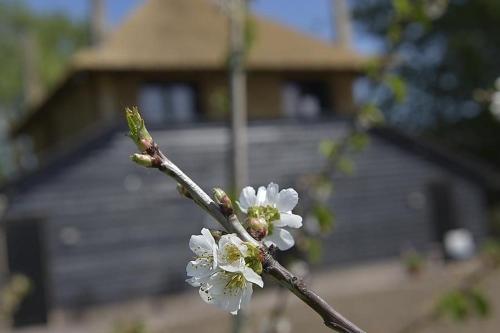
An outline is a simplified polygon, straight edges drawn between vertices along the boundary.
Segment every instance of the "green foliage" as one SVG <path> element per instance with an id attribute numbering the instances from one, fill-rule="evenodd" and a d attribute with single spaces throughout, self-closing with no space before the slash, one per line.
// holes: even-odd
<path id="1" fill-rule="evenodd" d="M 477 91 L 489 91 L 500 73 L 500 41 L 494 37 L 500 35 L 500 0 L 455 1 L 445 0 L 358 0 L 353 3 L 355 20 L 369 33 L 377 38 L 384 45 L 387 56 L 383 55 L 379 58 L 391 63 L 391 73 L 400 77 L 405 81 L 406 88 L 402 89 L 397 81 L 386 83 L 387 91 L 380 92 L 380 81 L 372 82 L 372 89 L 377 92 L 377 105 L 383 109 L 388 121 L 410 130 L 425 131 L 429 134 L 429 138 L 446 145 L 454 150 L 476 156 L 500 166 L 500 157 L 496 148 L 500 143 L 500 123 L 491 116 L 487 99 L 478 98 Z M 378 79 L 380 66 L 372 66 L 368 75 L 370 79 Z M 400 105 L 402 100 L 402 95 L 406 96 L 404 106 Z"/>
<path id="2" fill-rule="evenodd" d="M 327 198 L 329 198 L 332 194 L 334 189 L 334 185 L 332 181 L 332 180 L 327 177 L 320 177 L 316 180 L 316 184 L 314 184 L 314 196 L 317 202 L 318 201 L 323 201 Z"/>
<path id="3" fill-rule="evenodd" d="M 374 126 L 378 126 L 383 124 L 385 120 L 384 116 L 382 112 L 376 105 L 372 103 L 367 103 L 369 104 L 364 105 L 359 112 L 358 116 L 358 120 L 363 126 L 368 128 Z"/>
<path id="4" fill-rule="evenodd" d="M 370 141 L 369 135 L 363 132 L 354 132 L 349 138 L 349 145 L 354 152 L 358 153 L 362 151 L 366 148 Z"/>
<path id="5" fill-rule="evenodd" d="M 405 101 L 407 94 L 407 89 L 406 84 L 404 80 L 401 76 L 390 74 L 385 77 L 385 83 L 388 85 L 392 92 L 397 103 L 402 103 Z"/>
<path id="6" fill-rule="evenodd" d="M 480 317 L 486 317 L 490 314 L 491 308 L 490 302 L 488 300 L 485 294 L 479 290 L 475 289 L 469 292 L 469 297 L 471 304 L 472 307 Z"/>
<path id="7" fill-rule="evenodd" d="M 372 79 L 377 79 L 378 76 L 383 65 L 382 58 L 379 57 L 375 58 L 376 57 L 369 59 L 365 65 L 364 71 L 367 76 Z"/>
<path id="8" fill-rule="evenodd" d="M 320 227 L 320 230 L 324 233 L 330 232 L 333 229 L 335 217 L 333 212 L 332 212 L 330 208 L 325 205 L 319 204 L 318 204 L 314 207 L 313 212 L 313 214 L 317 220 Z"/>
<path id="9" fill-rule="evenodd" d="M 340 146 L 336 141 L 332 140 L 328 139 L 330 140 L 324 140 L 320 142 L 319 148 L 319 152 L 324 156 L 328 158 L 332 158 L 336 156 L 338 154 Z"/>
<path id="10" fill-rule="evenodd" d="M 210 107 L 214 112 L 217 116 L 221 117 L 229 115 L 230 109 L 230 101 L 228 92 L 227 87 L 221 87 L 216 89 L 210 94 L 209 99 L 209 103 Z"/>
<path id="11" fill-rule="evenodd" d="M 337 167 L 339 171 L 347 175 L 353 175 L 355 170 L 354 162 L 349 158 L 347 156 L 342 156 L 338 161 L 337 163 Z"/>
<path id="12" fill-rule="evenodd" d="M 50 89 L 61 76 L 67 64 L 71 54 L 88 43 L 88 30 L 86 22 L 74 22 L 62 14 L 40 14 L 30 11 L 23 1 L 1 0 L 0 6 L 0 106 L 13 107 L 20 99 L 22 92 L 22 72 L 23 50 L 22 41 L 28 33 L 33 36 L 36 44 L 37 66 L 38 74 L 43 88 Z"/>
<path id="13" fill-rule="evenodd" d="M 392 4 L 395 14 L 395 22 L 417 22 L 425 24 L 429 23 L 429 16 L 426 10 L 428 5 L 426 0 L 392 0 Z"/>
<path id="14" fill-rule="evenodd" d="M 136 145 L 141 152 L 145 151 L 152 144 L 153 140 L 146 127 L 143 119 L 141 116 L 137 107 L 134 107 L 125 109 L 125 114 L 129 130 L 129 135 Z"/>
<path id="15" fill-rule="evenodd" d="M 322 252 L 322 246 L 321 241 L 317 239 L 309 238 L 307 241 L 307 250 L 309 261 L 312 263 L 317 263 L 321 260 Z"/>
<path id="16" fill-rule="evenodd" d="M 438 307 L 440 316 L 449 316 L 455 320 L 465 320 L 469 313 L 469 308 L 467 298 L 462 292 L 454 291 L 443 296 L 439 303 Z"/>
<path id="17" fill-rule="evenodd" d="M 425 263 L 423 256 L 418 253 L 419 252 L 414 251 L 410 251 L 404 255 L 403 259 L 403 263 L 407 272 L 410 274 L 417 274 L 421 272 L 423 270 Z"/>
<path id="18" fill-rule="evenodd" d="M 481 253 L 481 257 L 486 261 L 486 263 L 494 267 L 500 266 L 500 241 L 496 240 L 489 240 L 483 245 Z"/>
<path id="19" fill-rule="evenodd" d="M 0 322 L 10 322 L 12 318 L 18 309 L 22 301 L 31 290 L 31 284 L 28 278 L 22 275 L 13 275 L 10 279 L 6 286 L 0 291 Z"/>
<path id="20" fill-rule="evenodd" d="M 255 43 L 258 34 L 257 25 L 254 17 L 252 16 L 247 15 L 245 21 L 244 33 L 245 35 L 245 55 L 246 57 Z"/>
<path id="21" fill-rule="evenodd" d="M 392 3 L 397 17 L 403 18 L 410 17 L 413 11 L 414 7 L 410 0 L 392 0 Z"/>
<path id="22" fill-rule="evenodd" d="M 458 290 L 452 291 L 444 295 L 439 302 L 437 310 L 440 317 L 448 317 L 456 321 L 463 321 L 468 319 L 475 315 L 479 317 L 487 317 L 490 313 L 490 304 L 483 292 L 478 289 L 473 289 L 469 290 Z"/>

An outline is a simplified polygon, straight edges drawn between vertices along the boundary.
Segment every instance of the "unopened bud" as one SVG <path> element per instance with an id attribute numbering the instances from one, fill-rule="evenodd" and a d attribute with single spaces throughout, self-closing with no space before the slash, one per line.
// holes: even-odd
<path id="1" fill-rule="evenodd" d="M 143 152 L 149 149 L 153 146 L 153 140 L 151 136 L 147 130 L 145 126 L 144 121 L 141 116 L 137 107 L 131 108 L 126 108 L 125 113 L 127 122 L 129 129 L 129 135 L 137 146 L 140 151 Z"/>
<path id="2" fill-rule="evenodd" d="M 214 188 L 213 191 L 214 201 L 220 206 L 222 213 L 226 216 L 232 215 L 234 213 L 233 206 L 231 199 L 229 197 L 222 189 L 218 188 Z"/>
<path id="3" fill-rule="evenodd" d="M 131 156 L 131 160 L 136 163 L 142 166 L 147 167 L 153 167 L 153 165 L 154 159 L 150 156 L 149 155 L 136 153 Z"/>
<path id="4" fill-rule="evenodd" d="M 177 185 L 177 189 L 180 195 L 189 199 L 192 199 L 192 196 L 186 188 L 182 185 L 178 183 Z"/>
<path id="5" fill-rule="evenodd" d="M 264 218 L 250 217 L 246 219 L 246 222 L 247 230 L 252 237 L 259 241 L 263 239 L 268 233 L 268 226 L 266 221 Z"/>

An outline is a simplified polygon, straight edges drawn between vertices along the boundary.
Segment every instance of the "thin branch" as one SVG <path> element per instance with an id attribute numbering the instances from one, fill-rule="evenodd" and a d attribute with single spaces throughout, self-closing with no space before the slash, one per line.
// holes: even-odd
<path id="1" fill-rule="evenodd" d="M 218 204 L 178 167 L 164 155 L 147 131 L 137 109 L 133 110 L 127 110 L 127 118 L 130 129 L 130 135 L 139 148 L 144 153 L 132 155 L 133 161 L 143 166 L 156 168 L 176 180 L 189 195 L 192 200 L 207 212 L 229 232 L 234 232 L 243 240 L 256 245 L 260 248 L 264 271 L 273 277 L 283 286 L 292 292 L 317 313 L 321 316 L 326 326 L 341 333 L 365 333 L 332 308 L 329 304 L 307 287 L 303 281 L 289 271 L 273 258 L 268 248 L 253 238 L 245 229 L 231 209 L 229 211 L 221 208 Z"/>
<path id="2" fill-rule="evenodd" d="M 281 285 L 289 290 L 293 293 L 317 313 L 321 316 L 326 326 L 339 332 L 348 333 L 363 333 L 365 332 L 348 320 L 333 308 L 324 300 L 310 289 L 306 285 L 303 280 L 294 275 L 273 258 L 267 250 L 264 254 L 263 265 L 264 271 L 276 279 Z"/>

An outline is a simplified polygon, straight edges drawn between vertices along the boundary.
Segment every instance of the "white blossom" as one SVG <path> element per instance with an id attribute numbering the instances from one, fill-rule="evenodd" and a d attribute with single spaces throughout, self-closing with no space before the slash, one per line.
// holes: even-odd
<path id="1" fill-rule="evenodd" d="M 191 249 L 196 255 L 195 260 L 189 262 L 186 269 L 187 275 L 192 277 L 186 281 L 194 287 L 200 287 L 199 292 L 202 299 L 209 304 L 213 304 L 220 308 L 229 312 L 235 314 L 250 301 L 253 290 L 253 284 L 263 287 L 262 277 L 251 268 L 251 263 L 255 261 L 255 252 L 250 250 L 248 245 L 243 242 L 236 234 L 229 234 L 221 236 L 218 245 L 208 229 L 203 228 L 200 235 L 192 235 L 189 244 Z"/>
<path id="2" fill-rule="evenodd" d="M 284 227 L 299 228 L 302 226 L 302 217 L 292 213 L 293 208 L 298 204 L 298 194 L 294 189 L 290 188 L 279 191 L 278 184 L 271 183 L 266 187 L 260 186 L 256 194 L 254 187 L 245 187 L 241 192 L 238 203 L 241 211 L 252 217 L 264 218 L 268 225 L 268 234 L 262 239 L 266 245 L 275 245 L 281 250 L 286 250 L 290 248 L 294 245 L 294 240 L 292 236 Z"/>
<path id="3" fill-rule="evenodd" d="M 219 241 L 217 254 L 219 267 L 224 270 L 230 272 L 235 272 L 242 271 L 246 265 L 245 258 L 248 253 L 247 245 L 238 237 L 234 234 L 229 234 L 227 235 L 223 235 Z"/>
<path id="4" fill-rule="evenodd" d="M 245 267 L 240 271 L 232 272 L 221 270 L 212 275 L 200 288 L 199 292 L 202 299 L 209 304 L 213 304 L 220 308 L 229 312 L 234 315 L 241 309 L 245 307 L 250 301 L 253 291 L 253 283 L 263 288 L 263 283 L 262 278 L 249 267 Z"/>
<path id="5" fill-rule="evenodd" d="M 208 229 L 204 228 L 201 231 L 201 235 L 192 235 L 189 242 L 189 246 L 192 252 L 194 252 L 196 256 L 194 260 L 190 261 L 187 265 L 186 269 L 187 275 L 192 277 L 186 281 L 193 286 L 198 287 L 212 275 L 216 272 L 218 266 L 217 261 L 217 255 L 218 247 L 212 235 Z"/>

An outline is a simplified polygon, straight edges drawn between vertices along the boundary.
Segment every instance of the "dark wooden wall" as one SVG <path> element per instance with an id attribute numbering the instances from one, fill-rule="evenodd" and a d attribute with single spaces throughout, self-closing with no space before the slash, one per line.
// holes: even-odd
<path id="1" fill-rule="evenodd" d="M 49 273 L 52 305 L 56 307 L 73 307 L 179 290 L 185 287 L 185 266 L 191 255 L 188 246 L 189 235 L 200 232 L 201 226 L 211 222 L 203 212 L 178 196 L 174 182 L 156 171 L 139 168 L 129 161 L 128 157 L 134 150 L 133 143 L 120 131 L 92 149 L 88 149 L 56 171 L 43 176 L 11 200 L 10 217 L 34 216 L 46 220 L 49 249 Z M 325 242 L 324 266 L 394 257 L 405 247 L 412 246 L 424 250 L 431 248 L 437 239 L 427 195 L 428 184 L 437 179 L 446 179 L 451 185 L 459 225 L 469 228 L 479 241 L 485 234 L 485 205 L 482 189 L 474 183 L 440 166 L 377 136 L 372 136 L 370 146 L 355 159 L 356 171 L 353 176 L 338 176 L 331 204 L 337 215 L 336 230 Z M 318 152 L 318 144 L 322 139 L 340 137 L 347 127 L 341 122 L 319 124 L 273 124 L 250 127 L 250 168 L 251 184 L 259 186 L 275 180 L 284 188 L 292 184 L 299 175 L 320 169 L 323 159 Z M 228 130 L 221 127 L 202 127 L 156 132 L 154 136 L 170 157 L 208 191 L 214 186 L 223 186 L 228 183 Z"/>

